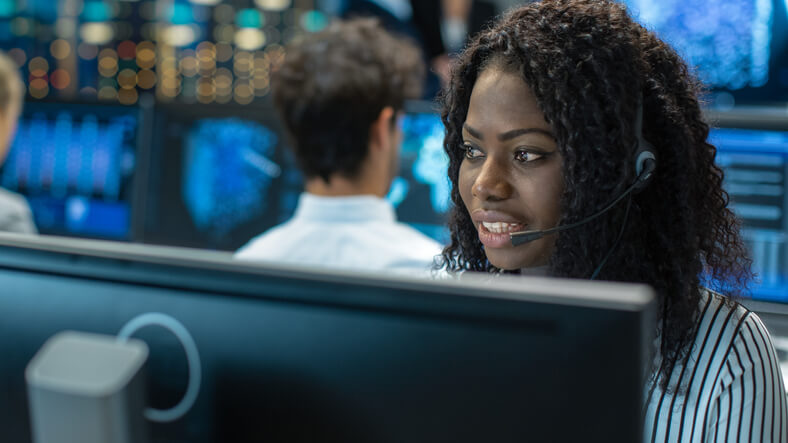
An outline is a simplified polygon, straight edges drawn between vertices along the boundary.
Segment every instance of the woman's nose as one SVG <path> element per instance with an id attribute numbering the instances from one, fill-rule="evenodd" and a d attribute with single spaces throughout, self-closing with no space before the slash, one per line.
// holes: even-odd
<path id="1" fill-rule="evenodd" d="M 473 184 L 472 195 L 481 200 L 489 200 L 493 201 L 504 200 L 510 197 L 513 191 L 506 168 L 502 167 L 492 160 L 488 160 L 481 169 Z"/>

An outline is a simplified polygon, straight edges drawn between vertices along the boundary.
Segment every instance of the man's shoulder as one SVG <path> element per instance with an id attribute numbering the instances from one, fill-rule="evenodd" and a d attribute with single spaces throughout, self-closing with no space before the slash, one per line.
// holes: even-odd
<path id="1" fill-rule="evenodd" d="M 292 225 L 292 220 L 273 227 L 254 237 L 234 253 L 234 257 L 243 259 L 246 258 L 259 258 L 260 255 L 266 255 L 272 252 L 279 251 L 291 247 L 286 243 L 295 241 L 294 234 L 298 232 Z"/>
<path id="2" fill-rule="evenodd" d="M 427 249 L 442 250 L 442 246 L 437 241 L 414 228 L 404 223 L 398 222 L 393 223 L 391 228 L 398 239 L 402 242 L 403 246 L 416 246 L 420 248 Z"/>

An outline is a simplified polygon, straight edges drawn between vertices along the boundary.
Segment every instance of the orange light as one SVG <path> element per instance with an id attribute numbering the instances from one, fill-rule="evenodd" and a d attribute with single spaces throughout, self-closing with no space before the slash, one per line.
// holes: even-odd
<path id="1" fill-rule="evenodd" d="M 137 83 L 140 88 L 145 89 L 149 89 L 153 87 L 157 83 L 157 78 L 156 74 L 152 71 L 147 69 L 143 69 L 137 73 Z"/>
<path id="2" fill-rule="evenodd" d="M 70 74 L 64 69 L 57 69 L 51 74 L 50 81 L 53 87 L 60 90 L 64 89 L 70 85 L 71 81 Z"/>
<path id="3" fill-rule="evenodd" d="M 138 99 L 138 92 L 134 89 L 121 89 L 118 93 L 118 101 L 122 104 L 126 105 L 130 105 L 136 103 Z"/>

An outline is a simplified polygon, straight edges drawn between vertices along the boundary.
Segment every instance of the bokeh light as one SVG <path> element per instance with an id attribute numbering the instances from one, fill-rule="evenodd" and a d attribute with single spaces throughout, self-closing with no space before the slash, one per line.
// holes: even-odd
<path id="1" fill-rule="evenodd" d="M 34 57 L 29 61 L 28 65 L 28 69 L 31 76 L 36 77 L 41 77 L 46 76 L 49 69 L 49 64 L 47 60 L 42 57 Z"/>
<path id="2" fill-rule="evenodd" d="M 266 43 L 265 35 L 262 30 L 254 28 L 240 28 L 235 34 L 234 41 L 237 47 L 246 50 L 254 50 L 262 47 Z"/>
<path id="3" fill-rule="evenodd" d="M 55 59 L 62 60 L 67 58 L 71 53 L 71 45 L 66 40 L 62 39 L 55 39 L 50 45 L 50 52 Z"/>
<path id="4" fill-rule="evenodd" d="M 117 92 L 117 98 L 120 103 L 126 105 L 131 105 L 137 102 L 138 98 L 138 94 L 136 89 L 122 89 Z"/>
<path id="5" fill-rule="evenodd" d="M 255 4 L 260 8 L 264 10 L 281 11 L 291 6 L 291 0 L 255 0 Z"/>
<path id="6" fill-rule="evenodd" d="M 117 76 L 117 81 L 119 86 L 123 89 L 132 89 L 136 87 L 137 83 L 137 73 L 132 69 L 126 68 L 119 72 Z"/>
<path id="7" fill-rule="evenodd" d="M 35 78 L 29 82 L 28 90 L 30 95 L 34 98 L 38 99 L 43 98 L 47 96 L 49 92 L 49 86 L 47 81 L 41 78 Z"/>
<path id="8" fill-rule="evenodd" d="M 64 69 L 57 69 L 50 75 L 50 81 L 53 87 L 60 90 L 67 88 L 71 83 L 71 77 L 69 73 Z"/>
<path id="9" fill-rule="evenodd" d="M 117 89 L 111 86 L 104 86 L 99 89 L 97 95 L 98 99 L 110 101 L 118 99 L 118 93 Z"/>
<path id="10" fill-rule="evenodd" d="M 305 12 L 301 17 L 300 22 L 302 28 L 309 32 L 316 32 L 321 30 L 325 28 L 328 24 L 328 17 L 322 12 L 315 10 Z"/>
<path id="11" fill-rule="evenodd" d="M 213 33 L 214 40 L 215 40 L 219 43 L 228 43 L 233 41 L 235 34 L 235 26 L 230 24 L 226 24 L 222 25 L 219 25 L 214 28 Z"/>
<path id="12" fill-rule="evenodd" d="M 80 43 L 77 50 L 78 55 L 83 59 L 87 60 L 91 60 L 97 57 L 98 53 L 98 47 L 95 45 L 87 43 Z"/>
<path id="13" fill-rule="evenodd" d="M 218 43 L 215 45 L 216 55 L 216 60 L 223 63 L 228 61 L 232 58 L 233 54 L 233 49 L 231 45 L 226 43 Z"/>
<path id="14" fill-rule="evenodd" d="M 119 58 L 123 60 L 133 60 L 136 56 L 136 44 L 129 40 L 125 40 L 118 44 L 117 49 L 117 53 Z"/>
<path id="15" fill-rule="evenodd" d="M 241 28 L 259 28 L 263 26 L 263 16 L 258 10 L 250 8 L 239 10 L 236 16 L 235 21 L 237 26 Z"/>
<path id="16" fill-rule="evenodd" d="M 98 70 L 100 74 L 105 77 L 111 77 L 115 75 L 118 71 L 118 61 L 117 54 L 114 50 L 110 48 L 105 49 L 101 50 L 98 56 Z"/>
<path id="17" fill-rule="evenodd" d="M 197 34 L 192 26 L 188 25 L 173 25 L 166 28 L 163 33 L 163 40 L 168 44 L 177 47 L 187 46 L 194 42 L 197 37 Z"/>
<path id="18" fill-rule="evenodd" d="M 154 87 L 157 81 L 157 77 L 155 73 L 148 69 L 141 69 L 137 74 L 137 84 L 140 88 L 145 89 L 150 89 Z"/>
<path id="19" fill-rule="evenodd" d="M 84 42 L 96 45 L 102 45 L 111 41 L 114 36 L 114 29 L 109 23 L 101 22 L 94 23 L 86 23 L 80 26 L 79 35 Z"/>
<path id="20" fill-rule="evenodd" d="M 15 2 L 12 0 L 0 0 L 0 17 L 10 17 L 14 15 L 16 8 Z"/>
<path id="21" fill-rule="evenodd" d="M 6 53 L 18 66 L 22 66 L 26 63 L 27 59 L 27 55 L 22 49 L 18 48 L 13 48 Z"/>
<path id="22" fill-rule="evenodd" d="M 156 58 L 155 46 L 152 42 L 148 41 L 143 41 L 138 44 L 136 49 L 136 63 L 140 68 L 147 69 L 153 68 L 155 66 Z"/>

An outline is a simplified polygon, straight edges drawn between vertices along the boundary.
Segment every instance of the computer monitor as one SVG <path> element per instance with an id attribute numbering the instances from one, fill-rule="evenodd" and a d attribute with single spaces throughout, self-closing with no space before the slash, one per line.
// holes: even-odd
<path id="1" fill-rule="evenodd" d="M 42 233 L 74 236 L 129 240 L 134 237 L 132 215 L 135 204 L 135 186 L 144 179 L 138 177 L 136 163 L 140 133 L 144 127 L 140 108 L 116 105 L 54 102 L 27 102 L 9 153 L 0 173 L 0 183 L 4 188 L 23 194 L 29 202 L 37 228 Z"/>
<path id="2" fill-rule="evenodd" d="M 759 282 L 754 286 L 752 295 L 755 300 L 788 303 L 788 201 L 788 180 L 788 114 L 784 109 L 744 108 L 733 111 L 709 114 L 712 124 L 716 126 L 710 133 L 710 142 L 717 147 L 717 164 L 723 168 L 725 175 L 724 187 L 731 197 L 731 207 L 742 221 L 744 238 L 753 259 L 753 269 L 758 275 Z"/>
<path id="3" fill-rule="evenodd" d="M 622 0 L 638 21 L 674 47 L 712 91 L 709 98 L 712 104 L 721 108 L 729 108 L 733 105 L 779 103 L 788 101 L 788 3 L 784 0 L 763 0 L 753 1 L 731 0 L 690 0 L 659 2 L 648 0 Z"/>
<path id="4" fill-rule="evenodd" d="M 247 106 L 211 104 L 198 104 L 187 106 L 180 104 L 156 104 L 153 115 L 153 140 L 149 168 L 148 190 L 146 200 L 142 242 L 222 250 L 235 250 L 254 236 L 275 225 L 285 221 L 292 215 L 302 188 L 302 179 L 271 105 L 267 103 Z"/>
<path id="5" fill-rule="evenodd" d="M 0 284 L 4 288 L 0 303 L 0 423 L 5 441 L 30 442 L 24 368 L 46 339 L 63 329 L 116 335 L 131 318 L 153 311 L 179 321 L 195 340 L 203 376 L 194 406 L 177 422 L 151 425 L 152 442 L 264 441 L 269 442 L 459 442 L 586 441 L 627 442 L 640 441 L 644 384 L 655 325 L 655 302 L 650 288 L 639 285 L 504 276 L 437 280 L 396 278 L 378 274 L 335 273 L 233 262 L 225 254 L 108 242 L 0 235 Z M 151 406 L 166 408 L 178 402 L 188 381 L 185 360 L 180 344 L 165 328 L 146 327 L 133 336 L 145 340 L 150 348 L 148 379 Z"/>
<path id="6" fill-rule="evenodd" d="M 154 112 L 153 138 L 142 241 L 148 243 L 234 251 L 256 235 L 291 218 L 303 187 L 303 178 L 274 110 L 270 104 L 243 107 L 231 105 L 157 105 Z M 448 159 L 443 150 L 443 125 L 432 103 L 410 102 L 401 121 L 403 136 L 400 172 L 393 182 L 387 198 L 396 207 L 397 218 L 441 242 L 449 241 L 446 225 L 450 187 L 447 175 Z"/>

